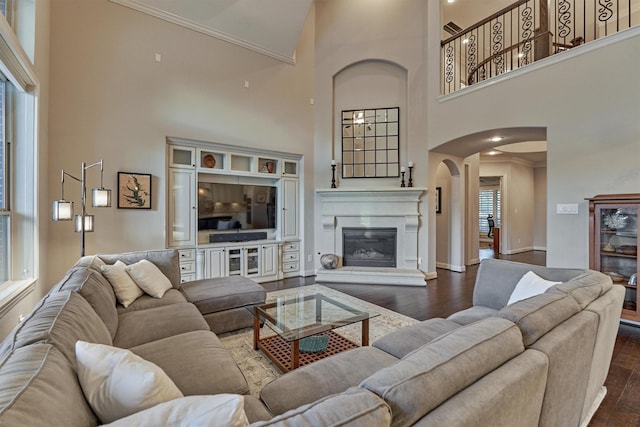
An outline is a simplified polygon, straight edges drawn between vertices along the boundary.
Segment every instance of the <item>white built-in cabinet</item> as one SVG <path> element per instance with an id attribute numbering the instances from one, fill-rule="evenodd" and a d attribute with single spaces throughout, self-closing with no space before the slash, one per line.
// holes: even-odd
<path id="1" fill-rule="evenodd" d="M 301 203 L 300 184 L 300 156 L 284 153 L 251 150 L 223 144 L 201 142 L 176 138 L 167 138 L 168 181 L 167 196 L 167 247 L 180 249 L 181 281 L 239 275 L 252 278 L 258 282 L 300 275 L 301 244 L 300 239 L 301 227 L 299 207 Z M 232 180 L 249 180 L 252 184 L 278 186 L 278 209 L 277 229 L 268 233 L 267 238 L 257 241 L 211 243 L 198 234 L 198 181 L 205 178 L 210 182 L 235 182 Z"/>
<path id="2" fill-rule="evenodd" d="M 194 246 L 196 243 L 197 229 L 197 223 L 196 219 L 197 211 L 196 205 L 197 195 L 195 172 L 187 169 L 169 168 L 168 191 L 168 212 L 167 219 L 168 227 L 167 234 L 170 247 L 177 247 Z"/>

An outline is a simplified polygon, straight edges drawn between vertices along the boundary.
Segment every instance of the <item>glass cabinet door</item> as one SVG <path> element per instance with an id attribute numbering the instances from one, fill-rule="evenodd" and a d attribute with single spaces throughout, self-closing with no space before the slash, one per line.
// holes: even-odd
<path id="1" fill-rule="evenodd" d="M 246 251 L 246 266 L 247 266 L 245 274 L 249 277 L 261 274 L 260 273 L 259 254 L 259 247 L 250 247 L 245 249 Z"/>
<path id="2" fill-rule="evenodd" d="M 227 272 L 229 276 L 241 275 L 242 271 L 242 251 L 241 247 L 236 249 L 231 249 L 227 250 L 228 257 L 227 262 Z"/>
<path id="3" fill-rule="evenodd" d="M 638 205 L 601 205 L 596 208 L 596 227 L 598 231 L 596 237 L 596 269 L 610 276 L 615 284 L 625 285 L 626 290 L 623 310 L 638 313 L 637 284 L 638 263 L 637 259 L 638 237 Z"/>

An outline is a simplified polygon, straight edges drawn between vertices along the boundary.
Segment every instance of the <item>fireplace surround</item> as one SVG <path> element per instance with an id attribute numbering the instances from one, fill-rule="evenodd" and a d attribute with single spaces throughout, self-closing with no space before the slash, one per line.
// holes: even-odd
<path id="1" fill-rule="evenodd" d="M 359 189 L 345 188 L 316 190 L 321 206 L 321 238 L 318 243 L 319 253 L 332 253 L 338 255 L 342 261 L 341 266 L 334 270 L 319 269 L 316 273 L 318 282 L 350 283 L 396 283 L 400 285 L 425 286 L 425 274 L 418 269 L 418 229 L 420 222 L 419 208 L 421 195 L 425 192 L 424 188 L 409 187 L 401 188 L 390 188 L 363 188 Z M 357 266 L 344 264 L 344 242 L 343 229 L 366 228 L 372 229 L 389 228 L 396 230 L 395 248 L 396 256 L 395 266 Z"/>

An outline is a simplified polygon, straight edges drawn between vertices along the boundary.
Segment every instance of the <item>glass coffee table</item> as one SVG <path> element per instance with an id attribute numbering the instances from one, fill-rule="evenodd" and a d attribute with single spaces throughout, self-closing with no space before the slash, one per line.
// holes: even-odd
<path id="1" fill-rule="evenodd" d="M 286 372 L 336 353 L 358 347 L 356 343 L 334 332 L 335 329 L 360 322 L 362 330 L 361 345 L 367 347 L 369 338 L 369 319 L 380 315 L 357 306 L 338 297 L 329 297 L 321 293 L 309 294 L 302 294 L 278 299 L 276 301 L 251 308 L 254 315 L 254 349 L 262 351 L 281 371 Z M 261 325 L 267 325 L 275 334 L 261 338 Z"/>

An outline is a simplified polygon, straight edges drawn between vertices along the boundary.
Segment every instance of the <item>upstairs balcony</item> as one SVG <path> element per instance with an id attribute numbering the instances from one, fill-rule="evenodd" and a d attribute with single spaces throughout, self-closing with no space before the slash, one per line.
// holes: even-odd
<path id="1" fill-rule="evenodd" d="M 444 26 L 445 31 L 454 34 L 441 42 L 441 94 L 446 95 L 477 83 L 509 72 L 553 55 L 559 54 L 640 24 L 640 0 L 520 0 L 463 30 L 451 22 Z"/>

